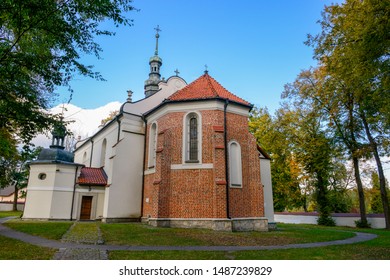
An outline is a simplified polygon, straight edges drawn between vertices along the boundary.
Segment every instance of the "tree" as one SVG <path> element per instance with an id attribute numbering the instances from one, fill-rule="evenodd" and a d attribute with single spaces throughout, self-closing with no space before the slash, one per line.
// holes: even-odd
<path id="1" fill-rule="evenodd" d="M 100 126 L 104 126 L 105 125 L 110 121 L 116 117 L 119 113 L 119 111 L 117 110 L 113 110 L 115 111 L 110 111 L 109 115 L 105 118 L 101 120 L 101 122 Z"/>
<path id="2" fill-rule="evenodd" d="M 380 155 L 389 154 L 390 116 L 390 57 L 389 53 L 390 45 L 390 5 L 389 1 L 373 0 L 348 0 L 344 3 L 332 5 L 325 8 L 321 22 L 322 31 L 317 36 L 309 36 L 307 43 L 315 48 L 315 57 L 331 78 L 341 82 L 347 90 L 343 92 L 353 97 L 351 101 L 353 105 L 353 113 L 359 117 L 367 142 L 366 146 L 376 161 L 379 178 L 381 196 L 386 222 L 386 228 L 390 230 L 390 210 L 387 195 L 386 184 Z"/>
<path id="3" fill-rule="evenodd" d="M 285 136 L 289 127 L 288 117 L 282 113 L 282 109 L 279 110 L 276 117 L 272 117 L 266 108 L 254 108 L 251 112 L 249 123 L 249 128 L 251 132 L 256 137 L 258 144 L 269 153 L 272 159 L 271 164 L 271 171 L 273 186 L 273 194 L 275 211 L 281 211 L 290 210 L 302 207 L 304 204 L 304 196 L 301 192 L 300 185 L 300 178 L 301 170 L 292 151 L 292 145 Z"/>
<path id="4" fill-rule="evenodd" d="M 75 0 L 2 0 L 0 6 L 0 143 L 5 144 L 0 150 L 0 157 L 7 157 L 14 149 L 16 142 L 20 141 L 28 144 L 34 135 L 51 127 L 59 121 L 57 117 L 50 114 L 46 111 L 55 96 L 54 91 L 57 86 L 69 86 L 69 82 L 75 74 L 102 79 L 99 73 L 93 71 L 92 66 L 85 65 L 79 61 L 82 54 L 99 56 L 102 48 L 94 41 L 96 36 L 103 35 L 115 35 L 112 31 L 101 29 L 99 23 L 106 21 L 112 21 L 116 27 L 120 25 L 131 25 L 131 20 L 127 18 L 126 13 L 134 9 L 130 4 L 132 0 L 102 0 L 98 1 L 88 0 L 81 1 Z"/>
<path id="5" fill-rule="evenodd" d="M 27 186 L 28 177 L 29 173 L 29 169 L 26 165 L 26 162 L 33 160 L 38 156 L 42 149 L 41 147 L 33 148 L 32 149 L 26 145 L 23 150 L 19 151 L 16 155 L 7 159 L 3 158 L 0 161 L 0 188 L 8 186 L 14 186 L 14 195 L 13 210 L 16 211 L 17 209 L 17 202 L 19 191 Z"/>

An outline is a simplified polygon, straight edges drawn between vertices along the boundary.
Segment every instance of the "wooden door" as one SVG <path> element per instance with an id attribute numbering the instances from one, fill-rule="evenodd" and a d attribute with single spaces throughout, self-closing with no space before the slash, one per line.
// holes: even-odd
<path id="1" fill-rule="evenodd" d="M 90 196 L 82 196 L 81 208 L 80 215 L 80 220 L 90 220 L 91 217 L 92 199 L 94 197 Z"/>

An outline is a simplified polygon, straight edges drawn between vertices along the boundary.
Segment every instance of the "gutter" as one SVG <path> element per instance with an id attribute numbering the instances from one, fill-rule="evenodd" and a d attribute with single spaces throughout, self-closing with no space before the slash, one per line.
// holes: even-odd
<path id="1" fill-rule="evenodd" d="M 71 207 L 70 220 L 71 222 L 73 219 L 73 210 L 74 206 L 75 194 L 76 187 L 77 183 L 76 184 L 77 179 L 77 175 L 79 166 L 76 166 L 76 170 L 74 180 L 73 192 L 72 197 Z"/>
<path id="2" fill-rule="evenodd" d="M 91 141 L 90 139 L 91 143 L 92 147 L 91 145 L 91 151 L 90 160 L 89 167 L 93 166 L 92 165 L 92 161 L 94 146 L 94 142 L 92 138 L 91 137 Z"/>
<path id="3" fill-rule="evenodd" d="M 230 211 L 229 202 L 230 202 L 229 197 L 229 183 L 230 185 L 229 176 L 229 172 L 228 153 L 227 132 L 227 107 L 229 103 L 229 100 L 227 99 L 225 100 L 224 109 L 224 135 L 225 155 L 225 171 L 226 191 L 226 215 L 228 219 L 231 219 L 230 215 Z"/>
<path id="4" fill-rule="evenodd" d="M 117 142 L 119 142 L 120 136 L 121 122 L 121 120 L 117 117 L 119 116 L 116 116 L 116 120 L 118 124 L 117 140 Z"/>
<path id="5" fill-rule="evenodd" d="M 145 179 L 145 174 L 144 174 L 146 155 L 146 148 L 147 130 L 147 120 L 145 116 L 142 116 L 142 118 L 144 122 L 145 126 L 144 139 L 144 151 L 143 155 L 142 172 L 142 191 L 141 198 L 142 196 L 141 205 L 141 219 L 143 215 L 144 203 L 144 197 Z"/>

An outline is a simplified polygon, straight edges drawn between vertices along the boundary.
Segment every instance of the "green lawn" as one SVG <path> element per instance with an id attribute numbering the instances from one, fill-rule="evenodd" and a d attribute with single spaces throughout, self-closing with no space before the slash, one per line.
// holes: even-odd
<path id="1" fill-rule="evenodd" d="M 378 238 L 365 242 L 349 245 L 342 245 L 302 249 L 288 249 L 230 252 L 214 252 L 202 251 L 198 252 L 184 251 L 158 251 L 142 252 L 120 251 L 112 251 L 108 254 L 110 259 L 132 259 L 136 260 L 151 259 L 171 260 L 176 259 L 188 260 L 195 259 L 226 260 L 224 259 L 247 260 L 390 260 L 390 231 L 384 230 L 368 229 L 364 230 L 347 228 L 336 227 L 332 230 L 340 230 L 349 232 L 358 231 L 377 234 Z M 298 234 L 300 233 L 306 236 L 311 234 L 316 235 L 320 232 L 329 234 L 330 232 L 326 228 L 310 225 L 278 225 L 287 236 Z M 313 236 L 305 240 L 308 242 L 315 241 Z M 271 232 L 271 235 L 278 234 L 277 232 Z"/>
<path id="2" fill-rule="evenodd" d="M 137 223 L 131 224 L 100 224 L 105 244 L 126 245 L 140 245 L 191 246 L 201 245 L 216 246 L 221 246 L 225 245 L 230 246 L 285 245 L 285 244 L 304 243 L 344 239 L 354 236 L 353 232 L 340 231 L 335 228 L 323 227 L 304 225 L 279 225 L 278 230 L 269 232 L 224 232 L 202 229 L 185 229 L 163 228 L 157 228 Z"/>
<path id="3" fill-rule="evenodd" d="M 55 249 L 45 248 L 33 245 L 28 244 L 17 240 L 1 236 L 0 237 L 0 247 L 1 245 L 0 254 L 0 260 L 45 260 L 52 259 L 57 250 Z"/>
<path id="4" fill-rule="evenodd" d="M 143 252 L 121 251 L 109 251 L 109 259 L 138 259 L 142 260 L 149 259 L 154 260 L 158 259 L 211 260 L 224 260 L 234 259 L 238 260 L 253 259 L 278 260 L 359 260 L 390 260 L 390 231 L 371 229 L 358 229 L 338 227 L 327 227 L 311 225 L 278 224 L 278 230 L 267 232 L 219 232 L 202 229 L 189 229 L 155 228 L 140 223 L 112 224 L 105 224 L 97 223 L 101 230 L 105 244 L 126 245 L 194 246 L 199 245 L 219 246 L 224 245 L 242 246 L 259 245 L 265 246 L 270 245 L 281 245 L 299 243 L 317 242 L 344 239 L 354 236 L 353 230 L 377 234 L 378 238 L 373 240 L 351 245 L 342 245 L 303 249 L 292 249 L 230 252 L 198 251 L 149 251 Z M 0 259 L 51 259 L 56 250 L 42 248 L 4 237 L 0 236 Z M 51 239 L 59 240 L 73 223 L 69 222 L 22 221 L 14 218 L 4 224 L 9 227 L 19 231 Z M 0 217 L 11 216 L 19 216 L 12 212 L 0 212 Z M 89 227 L 96 224 L 86 223 L 77 223 L 82 233 L 82 227 Z"/>
<path id="5" fill-rule="evenodd" d="M 13 216 L 20 217 L 22 213 L 21 211 L 0 211 L 0 218 L 8 217 Z"/>
<path id="6" fill-rule="evenodd" d="M 15 230 L 19 231 L 33 235 L 39 236 L 50 239 L 56 240 L 60 240 L 62 236 L 66 233 L 69 228 L 73 223 L 71 222 L 61 222 L 49 221 L 51 222 L 43 221 L 24 221 L 16 219 L 7 221 L 4 225 Z"/>

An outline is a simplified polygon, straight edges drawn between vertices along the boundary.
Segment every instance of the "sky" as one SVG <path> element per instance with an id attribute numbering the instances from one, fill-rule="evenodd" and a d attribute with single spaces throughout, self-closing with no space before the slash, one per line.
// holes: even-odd
<path id="1" fill-rule="evenodd" d="M 162 77 L 169 78 L 177 68 L 181 76 L 188 84 L 203 74 L 206 64 L 210 75 L 231 92 L 260 107 L 267 107 L 271 113 L 279 108 L 281 94 L 286 83 L 293 82 L 300 71 L 316 65 L 313 59 L 313 49 L 304 44 L 308 34 L 317 34 L 320 30 L 320 26 L 317 22 L 325 5 L 329 5 L 336 1 L 316 0 L 242 0 L 238 1 L 226 0 L 190 0 L 186 1 L 172 0 L 133 0 L 133 6 L 139 10 L 126 14 L 134 21 L 132 26 L 115 28 L 109 23 L 105 23 L 101 26 L 117 32 L 115 36 L 100 36 L 95 39 L 103 49 L 100 60 L 93 56 L 83 56 L 81 61 L 88 65 L 94 65 L 94 70 L 100 72 L 107 81 L 102 82 L 86 77 L 76 76 L 70 84 L 74 90 L 71 103 L 85 109 L 97 108 L 113 101 L 125 102 L 128 89 L 133 91 L 133 102 L 144 97 L 144 82 L 149 76 L 149 58 L 154 55 L 156 25 L 160 26 L 159 54 L 163 62 L 161 69 Z M 70 93 L 64 88 L 58 88 L 59 97 L 53 106 L 69 101 Z"/>

